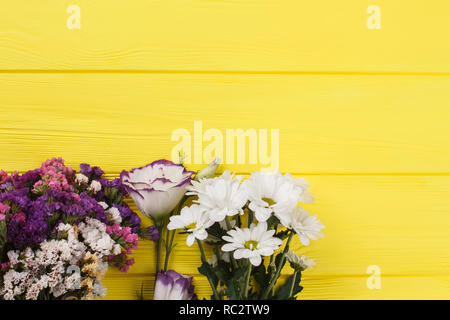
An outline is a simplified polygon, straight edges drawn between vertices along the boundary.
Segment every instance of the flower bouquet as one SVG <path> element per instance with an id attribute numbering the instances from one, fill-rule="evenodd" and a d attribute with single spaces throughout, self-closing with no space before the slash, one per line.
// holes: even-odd
<path id="1" fill-rule="evenodd" d="M 81 173 L 76 173 L 72 168 L 65 166 L 62 158 L 54 158 L 43 163 L 41 167 L 23 174 L 13 173 L 9 175 L 0 170 L 0 299 L 91 299 L 105 296 L 106 290 L 100 281 L 111 264 L 124 272 L 135 262 L 127 256 L 137 247 L 140 218 L 123 202 L 126 192 L 120 179 L 109 180 L 102 178 L 103 172 L 99 167 L 92 167 L 87 164 L 80 164 Z"/>
<path id="2" fill-rule="evenodd" d="M 201 265 L 197 270 L 208 279 L 212 292 L 211 299 L 221 300 L 226 299 L 238 300 L 247 299 L 295 299 L 297 294 L 303 289 L 300 285 L 302 271 L 315 264 L 312 260 L 289 249 L 293 238 L 298 237 L 301 243 L 306 246 L 313 240 L 323 236 L 321 232 L 324 226 L 315 216 L 311 216 L 298 204 L 312 202 L 313 198 L 304 179 L 295 179 L 289 174 L 282 175 L 278 170 L 271 172 L 254 172 L 247 180 L 240 176 L 233 177 L 228 170 L 218 177 L 213 177 L 218 165 L 218 161 L 214 161 L 206 168 L 196 174 L 193 181 L 190 177 L 195 173 L 186 170 L 181 164 L 177 164 L 164 160 L 160 160 L 140 168 L 121 173 L 122 183 L 143 214 L 151 218 L 160 235 L 166 234 L 165 247 L 166 253 L 164 267 L 160 268 L 161 237 L 157 245 L 155 299 L 196 299 L 192 284 L 192 277 L 187 277 L 172 270 L 167 270 L 169 256 L 171 252 L 176 231 L 186 235 L 186 244 L 190 246 L 197 243 L 201 256 Z M 292 273 L 284 284 L 276 285 L 287 261 L 292 268 Z M 205 245 L 214 253 L 211 258 L 207 259 Z"/>

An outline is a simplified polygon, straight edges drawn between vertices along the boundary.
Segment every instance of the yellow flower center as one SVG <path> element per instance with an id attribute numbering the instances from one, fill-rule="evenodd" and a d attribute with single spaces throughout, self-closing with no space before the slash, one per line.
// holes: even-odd
<path id="1" fill-rule="evenodd" d="M 190 230 L 191 228 L 191 230 L 196 228 L 196 222 L 194 222 L 192 223 L 187 226 L 186 227 L 187 230 Z"/>
<path id="2" fill-rule="evenodd" d="M 262 198 L 262 200 L 266 202 L 266 204 L 267 202 L 269 206 L 274 205 L 276 202 L 270 198 Z"/>
<path id="3" fill-rule="evenodd" d="M 258 244 L 258 242 L 254 240 L 250 240 L 245 242 L 244 247 L 250 250 L 255 250 L 257 248 Z"/>

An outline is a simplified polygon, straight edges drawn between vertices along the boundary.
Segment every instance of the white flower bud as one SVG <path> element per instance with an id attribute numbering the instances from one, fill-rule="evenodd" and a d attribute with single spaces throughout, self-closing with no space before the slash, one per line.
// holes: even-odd
<path id="1" fill-rule="evenodd" d="M 215 158 L 208 166 L 199 171 L 195 177 L 195 180 L 198 181 L 201 179 L 206 178 L 212 178 L 217 170 L 220 163 L 221 163 L 221 159 L 219 158 Z"/>

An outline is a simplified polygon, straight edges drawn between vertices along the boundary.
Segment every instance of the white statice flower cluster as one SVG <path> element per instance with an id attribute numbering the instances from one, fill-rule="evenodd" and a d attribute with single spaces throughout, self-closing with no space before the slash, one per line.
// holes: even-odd
<path id="1" fill-rule="evenodd" d="M 106 256 L 111 254 L 116 255 L 120 254 L 121 250 L 121 246 L 113 240 L 110 236 L 106 231 L 106 225 L 100 221 L 96 219 L 90 218 L 86 218 L 84 222 L 82 222 L 77 226 L 84 240 L 84 243 L 88 245 L 94 251 L 102 256 Z"/>
<path id="2" fill-rule="evenodd" d="M 89 182 L 89 178 L 83 174 L 81 173 L 77 173 L 79 174 L 76 174 L 75 178 L 75 182 L 79 184 L 87 184 Z"/>
<path id="3" fill-rule="evenodd" d="M 91 191 L 95 194 L 101 190 L 102 188 L 102 187 L 100 182 L 96 180 L 92 180 L 90 186 L 89 185 L 89 190 Z"/>
<path id="4" fill-rule="evenodd" d="M 57 298 L 65 295 L 69 295 L 74 291 L 80 289 L 85 291 L 84 299 L 92 299 L 98 297 L 104 297 L 107 289 L 102 285 L 101 281 L 108 268 L 107 255 L 117 254 L 117 246 L 107 233 L 105 225 L 97 219 L 88 218 L 77 226 L 61 223 L 57 226 L 58 234 L 58 239 L 48 240 L 41 243 L 39 249 L 33 250 L 29 247 L 21 251 L 13 250 L 7 252 L 11 269 L 4 274 L 2 285 L 0 287 L 0 295 L 3 299 L 12 300 L 17 296 L 24 295 L 26 299 L 34 299 L 42 298 L 43 293 Z"/>
<path id="5" fill-rule="evenodd" d="M 276 232 L 278 223 L 289 231 L 298 235 L 299 239 L 304 246 L 309 245 L 311 239 L 315 240 L 323 236 L 320 230 L 325 227 L 316 217 L 311 215 L 299 206 L 302 203 L 311 203 L 314 199 L 308 191 L 309 186 L 304 179 L 297 179 L 288 174 L 282 175 L 278 169 L 273 172 L 253 172 L 249 178 L 245 179 L 241 176 L 232 176 L 229 171 L 225 171 L 221 176 L 212 178 L 201 178 L 196 181 L 192 181 L 192 185 L 187 187 L 187 195 L 197 197 L 194 204 L 181 210 L 180 215 L 171 216 L 168 230 L 181 229 L 188 234 L 187 243 L 190 247 L 195 241 L 215 238 L 208 235 L 207 229 L 217 222 L 228 233 L 221 238 L 227 242 L 221 249 L 225 252 L 232 252 L 235 259 L 247 258 L 255 266 L 260 265 L 263 256 L 271 256 L 282 244 L 281 239 L 276 236 Z M 258 224 L 252 224 L 246 228 L 237 227 L 234 216 L 242 215 L 248 210 Z M 275 228 L 269 227 L 269 221 L 275 220 Z M 216 243 L 222 239 L 215 239 Z"/>
<path id="6" fill-rule="evenodd" d="M 103 202 L 98 202 L 98 204 L 102 206 L 106 213 L 109 221 L 119 224 L 122 222 L 122 217 L 120 211 L 115 207 L 109 207 L 107 203 Z"/>
<path id="7" fill-rule="evenodd" d="M 88 187 L 88 190 L 95 194 L 101 190 L 102 188 L 101 184 L 100 182 L 96 180 L 92 180 Z M 81 173 L 79 173 L 75 175 L 75 183 L 79 184 L 80 185 L 87 185 L 89 182 L 89 178 L 85 175 Z"/>

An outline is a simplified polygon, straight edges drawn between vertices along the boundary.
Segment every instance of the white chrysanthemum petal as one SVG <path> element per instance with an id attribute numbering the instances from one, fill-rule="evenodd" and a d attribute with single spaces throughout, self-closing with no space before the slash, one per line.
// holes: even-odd
<path id="1" fill-rule="evenodd" d="M 232 243 L 228 243 L 224 245 L 223 245 L 221 249 L 222 251 L 227 252 L 233 251 L 237 249 L 237 247 Z"/>
<path id="2" fill-rule="evenodd" d="M 255 266 L 259 266 L 261 264 L 262 260 L 261 256 L 259 254 L 258 256 L 254 256 L 249 259 L 251 264 Z"/>
<path id="3" fill-rule="evenodd" d="M 195 242 L 195 238 L 194 234 L 189 234 L 187 238 L 186 237 L 186 242 L 189 247 L 193 245 L 192 244 Z"/>
<path id="4" fill-rule="evenodd" d="M 246 249 L 238 249 L 236 250 L 235 250 L 233 255 L 235 259 L 247 258 L 246 257 L 246 251 L 250 251 Z"/>
<path id="5" fill-rule="evenodd" d="M 195 231 L 194 234 L 195 234 L 195 238 L 199 239 L 200 240 L 205 240 L 208 236 L 208 232 L 207 234 L 206 230 L 202 229 L 202 230 Z"/>
<path id="6" fill-rule="evenodd" d="M 263 256 L 269 256 L 273 254 L 274 250 L 272 248 L 268 247 L 264 247 L 260 249 L 259 248 L 259 253 Z"/>

